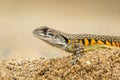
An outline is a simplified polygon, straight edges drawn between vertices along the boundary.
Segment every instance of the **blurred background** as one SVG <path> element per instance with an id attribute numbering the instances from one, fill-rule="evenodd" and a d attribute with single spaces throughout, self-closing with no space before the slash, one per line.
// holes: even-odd
<path id="1" fill-rule="evenodd" d="M 33 36 L 32 31 L 36 28 L 42 26 L 48 26 L 55 29 L 68 33 L 82 33 L 106 35 L 110 35 L 119 36 L 120 34 L 120 0 L 70 0 L 0 0 L 0 56 L 1 58 L 10 59 L 14 58 L 15 59 L 19 58 L 40 57 L 50 58 L 62 56 L 71 55 L 66 52 L 62 50 L 58 49 L 47 44 Z"/>

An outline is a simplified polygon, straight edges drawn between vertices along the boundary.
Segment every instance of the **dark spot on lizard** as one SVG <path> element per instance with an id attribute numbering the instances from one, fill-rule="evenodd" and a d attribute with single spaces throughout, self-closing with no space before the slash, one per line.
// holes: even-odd
<path id="1" fill-rule="evenodd" d="M 65 42 L 68 43 L 68 38 L 67 38 L 62 35 L 59 35 L 64 38 Z"/>
<path id="2" fill-rule="evenodd" d="M 49 28 L 44 28 L 42 29 L 41 29 L 46 36 L 48 29 Z"/>

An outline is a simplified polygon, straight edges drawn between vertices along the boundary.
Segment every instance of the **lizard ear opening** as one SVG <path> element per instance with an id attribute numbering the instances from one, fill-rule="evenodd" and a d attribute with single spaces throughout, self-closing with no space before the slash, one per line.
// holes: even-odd
<path id="1" fill-rule="evenodd" d="M 68 43 L 68 38 L 64 37 L 66 36 L 60 35 L 65 41 L 65 43 Z"/>

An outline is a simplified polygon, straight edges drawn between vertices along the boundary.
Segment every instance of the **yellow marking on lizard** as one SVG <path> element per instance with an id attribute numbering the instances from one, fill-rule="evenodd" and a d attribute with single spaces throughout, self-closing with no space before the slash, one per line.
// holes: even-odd
<path id="1" fill-rule="evenodd" d="M 105 43 L 105 44 L 109 46 L 111 46 L 111 44 L 107 39 Z"/>
<path id="2" fill-rule="evenodd" d="M 72 43 L 71 42 L 70 38 L 69 40 L 68 38 L 68 44 Z"/>
<path id="3" fill-rule="evenodd" d="M 72 48 L 76 47 L 74 46 L 75 42 L 76 41 L 72 40 Z"/>
<path id="4" fill-rule="evenodd" d="M 89 42 L 87 38 L 84 39 L 85 44 L 83 45 L 88 46 L 89 44 Z"/>
<path id="5" fill-rule="evenodd" d="M 116 46 L 115 42 L 112 42 L 112 46 Z"/>
<path id="6" fill-rule="evenodd" d="M 116 46 L 119 47 L 119 43 L 117 42 L 116 41 Z"/>
<path id="7" fill-rule="evenodd" d="M 82 41 L 83 40 L 80 40 L 80 44 L 83 44 Z"/>
<path id="8" fill-rule="evenodd" d="M 93 45 L 96 44 L 96 43 L 95 39 L 91 39 L 91 44 L 89 45 Z"/>
<path id="9" fill-rule="evenodd" d="M 97 43 L 100 44 L 105 44 L 100 40 L 98 40 Z"/>
<path id="10" fill-rule="evenodd" d="M 76 39 L 76 43 L 78 43 L 78 39 Z"/>

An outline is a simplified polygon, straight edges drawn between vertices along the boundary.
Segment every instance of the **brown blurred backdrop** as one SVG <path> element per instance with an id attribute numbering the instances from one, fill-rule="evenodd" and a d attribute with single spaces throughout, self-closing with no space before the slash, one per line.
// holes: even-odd
<path id="1" fill-rule="evenodd" d="M 55 29 L 68 33 L 88 33 L 97 34 L 114 35 L 119 36 L 120 34 L 120 1 L 118 0 L 68 0 L 0 0 L 0 55 L 1 57 L 9 59 L 14 58 L 20 58 L 37 57 L 41 56 L 44 57 L 49 58 L 61 56 L 68 55 L 67 53 L 59 49 L 50 46 L 33 36 L 32 31 L 36 28 L 42 26 L 48 26 Z"/>

